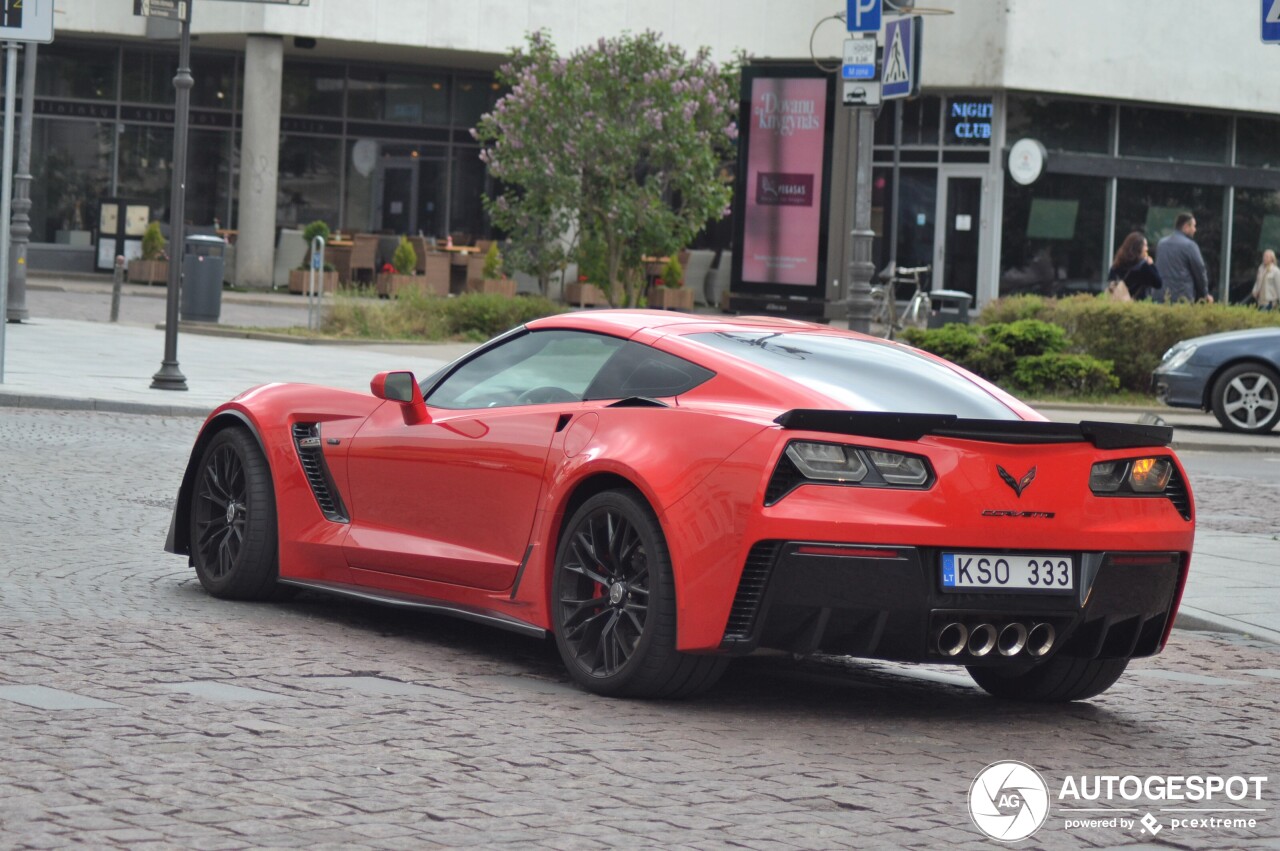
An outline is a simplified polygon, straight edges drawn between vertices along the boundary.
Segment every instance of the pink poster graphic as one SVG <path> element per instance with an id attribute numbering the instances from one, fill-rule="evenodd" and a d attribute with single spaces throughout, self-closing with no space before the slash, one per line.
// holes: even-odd
<path id="1" fill-rule="evenodd" d="M 752 84 L 743 243 L 742 279 L 747 282 L 804 285 L 817 285 L 819 235 L 821 215 L 820 191 L 825 137 L 826 80 L 807 78 L 757 78 Z"/>

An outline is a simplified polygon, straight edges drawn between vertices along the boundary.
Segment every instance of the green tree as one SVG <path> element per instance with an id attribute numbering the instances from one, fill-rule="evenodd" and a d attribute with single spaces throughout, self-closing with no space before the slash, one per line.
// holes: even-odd
<path id="1" fill-rule="evenodd" d="M 418 258 L 415 250 L 407 237 L 402 236 L 392 257 L 392 266 L 399 275 L 413 275 L 416 269 Z"/>
<path id="2" fill-rule="evenodd" d="M 546 35 L 534 32 L 498 74 L 510 90 L 473 130 L 491 175 L 505 183 L 501 195 L 485 203 L 494 223 L 509 233 L 508 264 L 537 274 L 544 284 L 552 269 L 572 256 L 579 237 L 602 242 L 606 290 L 620 293 L 625 305 L 635 305 L 644 286 L 642 255 L 670 253 L 689 243 L 708 222 L 727 215 L 732 188 L 720 173 L 736 138 L 737 65 L 718 66 L 704 47 L 690 58 L 677 46 L 662 43 L 654 32 L 603 39 L 562 59 Z"/>

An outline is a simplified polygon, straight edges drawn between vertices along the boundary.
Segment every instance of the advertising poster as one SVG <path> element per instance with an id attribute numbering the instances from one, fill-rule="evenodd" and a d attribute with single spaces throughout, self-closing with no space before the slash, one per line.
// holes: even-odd
<path id="1" fill-rule="evenodd" d="M 742 283 L 815 287 L 821 283 L 824 210 L 824 165 L 826 161 L 828 81 L 823 77 L 758 77 L 748 81 L 750 110 L 742 123 L 749 124 L 745 179 L 739 186 L 744 193 L 741 274 Z"/>

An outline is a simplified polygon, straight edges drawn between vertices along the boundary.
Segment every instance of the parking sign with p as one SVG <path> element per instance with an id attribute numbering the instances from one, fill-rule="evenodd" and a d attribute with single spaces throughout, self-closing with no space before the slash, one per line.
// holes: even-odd
<path id="1" fill-rule="evenodd" d="M 882 17 L 881 0 L 847 0 L 847 14 L 846 18 L 847 30 L 851 32 L 876 32 L 880 30 Z"/>

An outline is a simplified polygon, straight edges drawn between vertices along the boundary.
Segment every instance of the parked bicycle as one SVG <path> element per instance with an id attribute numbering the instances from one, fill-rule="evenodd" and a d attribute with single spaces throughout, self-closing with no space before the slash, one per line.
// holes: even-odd
<path id="1" fill-rule="evenodd" d="M 887 339 L 895 339 L 897 333 L 908 327 L 925 328 L 930 314 L 931 304 L 925 279 L 931 270 L 931 266 L 887 268 L 880 276 L 883 283 L 871 288 L 872 310 L 871 314 L 872 332 L 878 332 Z M 897 294 L 899 285 L 911 285 L 913 289 L 904 309 L 899 314 Z"/>

